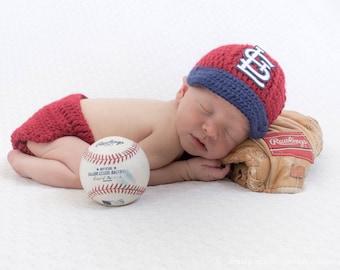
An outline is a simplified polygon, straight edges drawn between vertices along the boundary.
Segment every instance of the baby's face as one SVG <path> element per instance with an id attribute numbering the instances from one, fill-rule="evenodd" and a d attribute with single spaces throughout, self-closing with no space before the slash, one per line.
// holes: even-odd
<path id="1" fill-rule="evenodd" d="M 226 155 L 236 146 L 245 140 L 249 134 L 249 124 L 247 118 L 235 107 L 224 99 L 215 94 L 209 90 L 204 88 L 192 87 L 188 85 L 182 88 L 177 95 L 178 108 L 177 113 L 177 120 L 176 125 L 181 145 L 185 151 L 194 156 L 200 156 L 207 159 L 218 159 L 222 158 Z"/>

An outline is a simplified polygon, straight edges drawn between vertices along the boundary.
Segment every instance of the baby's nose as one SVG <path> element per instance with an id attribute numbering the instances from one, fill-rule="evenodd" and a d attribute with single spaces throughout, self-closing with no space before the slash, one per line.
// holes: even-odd
<path id="1" fill-rule="evenodd" d="M 206 135 L 212 139 L 215 140 L 218 138 L 218 130 L 219 130 L 216 124 L 212 123 L 206 123 L 203 125 L 203 129 Z"/>

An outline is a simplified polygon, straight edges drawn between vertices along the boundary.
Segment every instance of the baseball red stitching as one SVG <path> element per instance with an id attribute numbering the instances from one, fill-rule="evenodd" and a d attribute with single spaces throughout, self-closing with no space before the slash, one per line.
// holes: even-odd
<path id="1" fill-rule="evenodd" d="M 135 185 L 126 185 L 115 183 L 117 184 L 109 184 L 97 186 L 93 187 L 88 193 L 89 197 L 93 198 L 94 197 L 99 195 L 115 193 L 116 194 L 122 194 L 122 193 L 130 195 L 142 195 L 146 188 Z"/>
<path id="2" fill-rule="evenodd" d="M 106 154 L 97 154 L 90 151 L 86 151 L 84 155 L 84 159 L 89 162 L 95 164 L 100 165 L 115 164 L 120 163 L 126 160 L 130 159 L 137 154 L 139 150 L 139 146 L 138 144 L 134 142 L 129 148 L 120 153 Z"/>

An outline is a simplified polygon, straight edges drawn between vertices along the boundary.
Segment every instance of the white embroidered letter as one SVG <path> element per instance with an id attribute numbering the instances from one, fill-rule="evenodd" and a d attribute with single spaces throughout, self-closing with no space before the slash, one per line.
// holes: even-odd
<path id="1" fill-rule="evenodd" d="M 255 82 L 259 87 L 264 88 L 265 84 L 270 78 L 270 73 L 271 69 L 275 67 L 264 54 L 266 52 L 257 46 L 253 48 L 248 48 L 244 50 L 244 58 L 240 59 L 241 64 L 237 64 L 237 68 L 243 72 Z M 254 66 L 257 67 L 258 68 L 254 68 Z"/>

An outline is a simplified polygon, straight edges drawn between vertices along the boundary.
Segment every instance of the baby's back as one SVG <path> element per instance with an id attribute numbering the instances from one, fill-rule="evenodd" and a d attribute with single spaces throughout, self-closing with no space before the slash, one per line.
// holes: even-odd
<path id="1" fill-rule="evenodd" d="M 138 142 L 151 133 L 157 121 L 158 116 L 163 109 L 165 102 L 163 101 L 136 99 L 83 99 L 81 102 L 81 106 L 84 116 L 88 123 L 92 131 L 95 140 L 108 136 L 120 136 L 128 138 Z"/>

